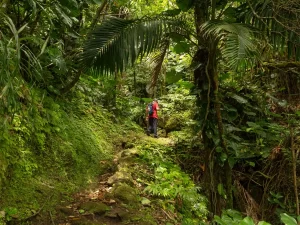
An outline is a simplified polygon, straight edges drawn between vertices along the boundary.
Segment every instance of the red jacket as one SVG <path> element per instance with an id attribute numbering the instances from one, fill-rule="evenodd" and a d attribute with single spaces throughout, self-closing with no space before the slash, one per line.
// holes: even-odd
<path id="1" fill-rule="evenodd" d="M 147 114 L 149 118 L 157 118 L 158 119 L 157 109 L 158 111 L 159 109 L 159 107 L 157 102 L 154 102 L 152 106 L 153 112 L 153 114 L 151 115 L 148 114 L 148 106 L 146 110 L 147 110 Z"/>

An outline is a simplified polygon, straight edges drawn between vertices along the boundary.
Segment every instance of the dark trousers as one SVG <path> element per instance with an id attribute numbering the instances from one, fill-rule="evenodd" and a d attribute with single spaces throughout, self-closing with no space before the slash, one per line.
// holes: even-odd
<path id="1" fill-rule="evenodd" d="M 158 119 L 156 118 L 150 117 L 148 121 L 149 125 L 148 123 L 149 127 L 148 125 L 148 132 L 147 130 L 148 134 L 149 134 L 153 133 L 155 137 L 156 135 L 157 137 L 157 127 Z"/>

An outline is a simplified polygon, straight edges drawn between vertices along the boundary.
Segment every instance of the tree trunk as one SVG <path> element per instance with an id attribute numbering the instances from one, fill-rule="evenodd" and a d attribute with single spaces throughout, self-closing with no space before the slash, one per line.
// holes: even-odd
<path id="1" fill-rule="evenodd" d="M 208 1 L 195 0 L 195 22 L 199 48 L 193 59 L 193 63 L 197 68 L 194 72 L 194 82 L 196 87 L 197 99 L 197 104 L 202 112 L 199 113 L 197 120 L 202 121 L 202 133 L 201 131 L 204 146 L 205 164 L 205 168 L 203 180 L 209 201 L 209 210 L 215 214 L 220 215 L 223 208 L 233 208 L 232 183 L 232 170 L 227 159 L 223 167 L 221 167 L 215 155 L 214 149 L 217 147 L 211 138 L 208 137 L 207 132 L 213 128 L 208 127 L 208 123 L 217 123 L 219 138 L 223 152 L 229 156 L 224 138 L 224 133 L 221 110 L 221 105 L 219 97 L 219 86 L 217 68 L 217 60 L 216 55 L 217 43 L 213 40 L 204 37 L 199 28 L 204 22 L 208 20 Z M 224 197 L 218 193 L 218 184 L 224 184 L 227 196 L 227 200 L 225 201 Z M 211 101 L 212 98 L 215 101 Z"/>
<path id="2" fill-rule="evenodd" d="M 297 177 L 297 160 L 295 147 L 294 142 L 294 129 L 295 128 L 291 127 L 293 125 L 290 125 L 290 129 L 291 143 L 291 147 L 290 147 L 292 155 L 292 162 L 293 170 L 292 168 L 293 178 L 294 190 L 296 206 L 296 214 L 298 217 L 300 212 L 299 207 L 299 199 L 298 194 Z M 298 223 L 298 225 L 300 224 L 300 220 Z"/>
<path id="3" fill-rule="evenodd" d="M 81 70 L 78 70 L 75 76 L 72 81 L 60 90 L 60 94 L 64 94 L 70 91 L 75 85 L 79 80 L 82 72 Z"/>
<path id="4" fill-rule="evenodd" d="M 216 55 L 216 51 L 217 43 L 214 43 L 214 41 L 211 41 L 210 48 L 210 53 L 209 62 L 211 62 L 207 65 L 212 67 L 209 70 L 210 73 L 212 77 L 212 85 L 214 96 L 214 108 L 215 108 L 218 131 L 220 142 L 222 148 L 224 153 L 227 155 L 227 159 L 224 163 L 224 168 L 222 171 L 224 172 L 224 176 L 220 175 L 222 179 L 219 179 L 225 184 L 226 194 L 227 195 L 226 206 L 228 208 L 233 208 L 232 182 L 232 169 L 229 163 L 229 153 L 227 147 L 227 145 L 224 138 L 224 131 L 222 119 L 221 108 L 221 103 L 219 97 L 219 83 L 217 69 Z"/>
<path id="5" fill-rule="evenodd" d="M 207 19 L 207 13 L 206 1 L 197 0 L 195 3 L 195 23 L 196 29 L 199 48 L 193 58 L 193 63 L 197 68 L 194 72 L 194 80 L 196 96 L 196 102 L 200 112 L 197 114 L 195 120 L 202 121 L 201 130 L 201 134 L 204 147 L 203 151 L 205 167 L 203 179 L 204 189 L 209 201 L 208 205 L 208 209 L 214 214 L 219 214 L 221 211 L 220 202 L 220 198 L 216 197 L 218 196 L 216 185 L 217 187 L 218 180 L 215 176 L 214 149 L 214 145 L 213 141 L 209 138 L 207 134 L 208 130 L 207 121 L 214 116 L 211 115 L 212 110 L 211 97 L 211 77 L 209 73 L 208 74 L 209 53 L 207 41 L 202 35 L 200 27 Z"/>
<path id="6" fill-rule="evenodd" d="M 92 31 L 96 25 L 99 19 L 101 14 L 108 2 L 108 0 L 104 0 L 97 10 L 95 17 L 94 17 L 92 22 L 91 25 L 90 30 Z"/>

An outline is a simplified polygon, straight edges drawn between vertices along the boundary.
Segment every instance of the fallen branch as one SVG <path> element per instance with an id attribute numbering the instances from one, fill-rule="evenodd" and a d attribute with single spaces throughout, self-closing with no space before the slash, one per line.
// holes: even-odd
<path id="1" fill-rule="evenodd" d="M 277 62 L 265 62 L 264 61 L 263 66 L 268 68 L 271 69 L 275 69 L 290 68 L 297 67 L 295 68 L 300 68 L 300 62 L 290 62 L 284 61 L 281 61 Z"/>
<path id="2" fill-rule="evenodd" d="M 52 223 L 52 225 L 55 225 L 51 211 L 49 211 L 50 218 Z"/>

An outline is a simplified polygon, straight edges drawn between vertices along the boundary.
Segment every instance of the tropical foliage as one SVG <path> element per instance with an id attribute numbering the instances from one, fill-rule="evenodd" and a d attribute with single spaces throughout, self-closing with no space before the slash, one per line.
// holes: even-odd
<path id="1" fill-rule="evenodd" d="M 43 208 L 39 200 L 29 202 L 40 192 L 48 194 L 52 187 L 61 191 L 60 181 L 67 182 L 70 190 L 92 178 L 101 169 L 98 163 L 102 158 L 110 159 L 114 146 L 124 149 L 123 136 L 129 130 L 138 130 L 130 120 L 145 128 L 145 104 L 158 97 L 161 108 L 159 124 L 160 135 L 172 139 L 174 144 L 170 149 L 154 145 L 143 145 L 139 147 L 142 152 L 141 158 L 152 168 L 153 180 L 150 175 L 143 185 L 145 194 L 162 199 L 159 206 L 172 211 L 175 223 L 194 224 L 214 221 L 220 224 L 279 224 L 280 219 L 285 224 L 296 224 L 299 217 L 299 103 L 300 85 L 299 74 L 300 44 L 299 17 L 300 3 L 296 0 L 155 0 L 151 1 L 145 0 L 64 0 L 60 1 L 38 0 L 14 1 L 1 0 L 0 5 L 0 131 L 0 182 L 2 190 L 0 209 L 0 221 L 13 220 L 19 202 L 13 196 L 22 196 L 21 201 L 30 208 Z M 22 218 L 30 217 L 30 211 L 21 210 Z M 32 183 L 35 188 L 29 188 L 26 183 Z M 174 208 L 174 202 L 179 204 Z"/>

